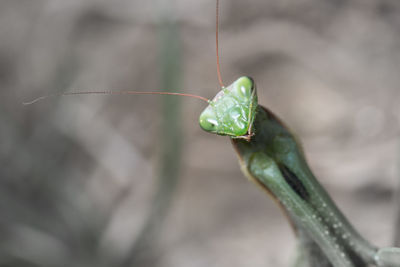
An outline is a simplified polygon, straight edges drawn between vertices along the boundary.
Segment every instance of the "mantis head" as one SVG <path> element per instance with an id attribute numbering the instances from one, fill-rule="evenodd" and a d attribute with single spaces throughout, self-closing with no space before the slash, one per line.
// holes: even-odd
<path id="1" fill-rule="evenodd" d="M 252 126 L 255 117 L 257 104 L 257 97 L 255 85 L 253 79 L 249 77 L 243 76 L 238 79 L 228 87 L 224 87 L 209 103 L 209 105 L 201 114 L 199 118 L 200 127 L 207 132 L 214 133 L 220 135 L 226 135 L 232 138 L 240 138 L 249 140 L 253 133 L 252 130 Z"/>

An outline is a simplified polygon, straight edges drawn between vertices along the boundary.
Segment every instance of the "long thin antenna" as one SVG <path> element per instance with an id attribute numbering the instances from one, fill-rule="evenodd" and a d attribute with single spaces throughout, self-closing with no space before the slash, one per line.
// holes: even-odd
<path id="1" fill-rule="evenodd" d="M 222 81 L 220 69 L 219 54 L 219 0 L 216 0 L 216 51 L 217 67 L 217 71 L 219 83 L 222 88 L 225 87 Z"/>
<path id="2" fill-rule="evenodd" d="M 42 96 L 39 97 L 31 101 L 25 102 L 23 102 L 23 105 L 30 105 L 47 98 L 52 97 L 78 95 L 100 94 L 107 95 L 122 95 L 126 94 L 145 95 L 172 95 L 190 97 L 199 99 L 208 103 L 209 101 L 210 100 L 204 97 L 192 94 L 181 93 L 165 92 L 156 92 L 134 91 L 83 91 L 81 92 L 69 92 L 57 94 L 50 94 Z"/>

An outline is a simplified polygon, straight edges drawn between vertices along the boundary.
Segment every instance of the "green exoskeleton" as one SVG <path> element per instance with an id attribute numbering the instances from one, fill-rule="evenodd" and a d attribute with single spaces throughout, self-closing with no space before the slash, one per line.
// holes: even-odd
<path id="1" fill-rule="evenodd" d="M 252 128 L 257 108 L 257 98 L 256 89 L 248 90 L 248 88 L 253 88 L 253 82 L 251 78 L 245 77 L 241 77 L 234 83 L 228 87 L 223 89 L 215 96 L 213 100 L 209 101 L 209 105 L 200 116 L 199 121 L 201 128 L 207 131 L 220 135 L 226 135 L 235 138 L 249 140 L 253 134 Z"/>
<path id="2" fill-rule="evenodd" d="M 301 147 L 295 138 L 284 124 L 271 112 L 257 103 L 256 87 L 252 79 L 248 77 L 241 77 L 228 87 L 222 89 L 200 116 L 199 121 L 201 128 L 208 132 L 229 136 L 236 151 L 244 174 L 267 192 L 278 202 L 292 222 L 294 227 L 299 234 L 300 240 L 315 243 L 315 249 L 321 249 L 329 261 L 325 265 L 321 262 L 307 263 L 301 266 L 326 266 L 345 267 L 361 267 L 373 264 L 380 266 L 400 266 L 399 248 L 388 248 L 379 250 L 361 237 L 353 228 L 344 216 L 338 209 L 325 191 L 315 178 L 307 164 Z"/>

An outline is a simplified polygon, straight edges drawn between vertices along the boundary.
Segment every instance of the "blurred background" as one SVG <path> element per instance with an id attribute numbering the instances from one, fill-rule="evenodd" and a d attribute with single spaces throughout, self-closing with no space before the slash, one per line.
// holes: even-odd
<path id="1" fill-rule="evenodd" d="M 0 266 L 24 267 L 29 266 L 200 266 L 288 266 L 295 254 L 295 241 L 292 231 L 281 212 L 266 195 L 243 177 L 228 138 L 205 133 L 198 126 L 198 116 L 206 105 L 197 99 L 157 96 L 81 96 L 55 97 L 27 106 L 21 104 L 44 94 L 88 90 L 167 90 L 197 94 L 211 98 L 219 91 L 215 60 L 215 1 L 178 0 L 174 1 L 102 0 L 1 0 L 0 8 Z M 301 139 L 310 164 L 321 182 L 361 234 L 376 245 L 388 246 L 396 242 L 395 226 L 397 207 L 396 194 L 399 182 L 400 66 L 400 2 L 395 0 L 268 0 L 220 0 L 220 50 L 222 75 L 226 85 L 243 75 L 253 76 L 257 84 L 260 102 L 281 117 Z"/>

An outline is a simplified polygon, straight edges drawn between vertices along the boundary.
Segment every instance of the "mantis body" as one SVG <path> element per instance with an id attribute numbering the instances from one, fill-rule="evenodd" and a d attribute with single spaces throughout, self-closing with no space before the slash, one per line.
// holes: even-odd
<path id="1" fill-rule="evenodd" d="M 271 112 L 257 103 L 257 95 L 255 85 L 252 79 L 248 77 L 241 77 L 231 85 L 223 89 L 210 103 L 200 116 L 199 121 L 201 128 L 212 133 L 230 136 L 233 145 L 238 155 L 243 173 L 251 180 L 271 195 L 283 209 L 292 222 L 295 229 L 318 246 L 329 260 L 334 267 L 361 267 L 373 264 L 380 266 L 400 266 L 400 248 L 390 248 L 378 249 L 370 244 L 359 235 L 336 206 L 314 176 L 307 164 L 301 147 L 295 138 L 285 125 Z M 310 266 L 322 266 L 321 262 L 316 264 Z"/>

